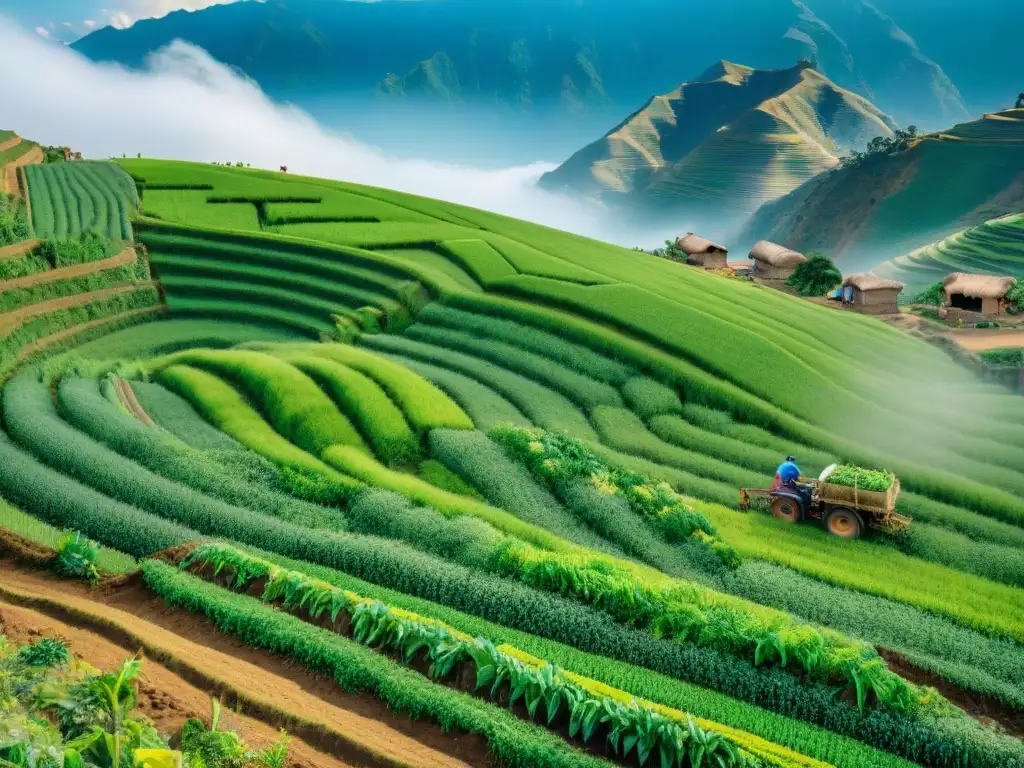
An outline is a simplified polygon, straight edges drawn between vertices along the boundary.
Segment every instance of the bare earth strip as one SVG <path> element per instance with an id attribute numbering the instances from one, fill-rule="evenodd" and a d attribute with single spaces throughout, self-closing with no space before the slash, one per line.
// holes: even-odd
<path id="1" fill-rule="evenodd" d="M 0 248 L 0 260 L 17 258 L 30 251 L 42 243 L 42 240 L 36 239 L 24 241 Z"/>
<path id="2" fill-rule="evenodd" d="M 58 310 L 80 307 L 95 301 L 102 300 L 150 286 L 155 286 L 155 282 L 147 281 L 106 289 L 73 295 L 31 305 L 9 312 L 0 314 L 0 336 L 8 335 L 23 324 L 27 320 L 37 316 L 48 314 Z"/>
<path id="3" fill-rule="evenodd" d="M 6 151 L 20 144 L 22 140 L 21 137 L 16 136 L 3 142 L 0 142 L 0 152 Z"/>
<path id="4" fill-rule="evenodd" d="M 152 306 L 129 311 L 115 315 L 101 318 L 68 328 L 36 340 L 25 345 L 19 349 L 16 362 L 20 363 L 35 354 L 49 347 L 53 346 L 77 335 L 105 325 L 113 325 L 125 320 L 146 315 L 158 315 L 166 312 L 166 307 L 160 306 Z"/>
<path id="5" fill-rule="evenodd" d="M 134 249 L 128 248 L 114 256 L 104 259 L 46 271 L 7 281 L 0 281 L 0 293 L 14 289 L 31 287 L 37 285 L 91 274 L 124 265 L 133 263 L 138 259 Z"/>
<path id="6" fill-rule="evenodd" d="M 125 379 L 119 378 L 116 381 L 116 387 L 118 394 L 120 400 L 132 413 L 140 422 L 149 427 L 155 428 L 155 423 L 141 405 L 137 399 L 134 391 L 131 386 L 129 381 Z"/>
<path id="7" fill-rule="evenodd" d="M 0 590 L 0 601 L 37 611 L 69 625 L 95 632 L 132 654 L 140 648 L 150 658 L 198 688 L 221 695 L 247 713 L 276 727 L 280 726 L 316 747 L 352 764 L 393 768 L 466 768 L 490 763 L 480 737 L 443 733 L 438 726 L 396 715 L 374 696 L 348 694 L 330 679 L 314 676 L 289 660 L 248 647 L 235 638 L 221 633 L 203 617 L 170 609 L 137 579 L 100 593 L 45 573 L 20 570 L 8 562 L 0 564 L 4 577 Z M 464 754 L 467 762 L 455 756 Z"/>
<path id="8" fill-rule="evenodd" d="M 963 348 L 972 351 L 980 351 L 999 348 L 1024 348 L 1024 331 L 1011 331 L 1005 332 L 996 331 L 983 334 L 975 332 L 953 335 L 954 340 Z"/>
<path id="9" fill-rule="evenodd" d="M 114 671 L 125 658 L 132 655 L 136 649 L 126 649 L 86 629 L 79 628 L 32 610 L 12 606 L 0 600 L 0 630 L 15 644 L 32 643 L 44 637 L 58 637 L 65 641 L 73 653 L 104 672 Z M 209 693 L 191 684 L 164 666 L 148 658 L 143 665 L 144 676 L 139 685 L 139 711 L 152 721 L 160 733 L 167 735 L 177 733 L 188 717 L 209 718 L 211 706 Z M 279 739 L 278 731 L 268 723 L 224 709 L 222 717 L 222 727 L 236 731 L 251 749 L 264 749 Z M 348 768 L 352 765 L 317 749 L 302 741 L 294 739 L 289 746 L 288 768 Z"/>
<path id="10" fill-rule="evenodd" d="M 36 164 L 40 164 L 44 161 L 45 157 L 42 151 L 37 145 L 20 157 L 4 166 L 3 171 L 3 191 L 8 194 L 21 196 L 21 191 L 18 182 L 18 169 L 25 165 Z"/>

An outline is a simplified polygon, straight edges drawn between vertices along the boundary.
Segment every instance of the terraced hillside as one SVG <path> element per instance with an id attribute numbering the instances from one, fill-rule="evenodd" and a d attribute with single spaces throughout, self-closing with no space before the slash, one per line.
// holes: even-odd
<path id="1" fill-rule="evenodd" d="M 805 252 L 814 250 L 831 253 L 845 273 L 865 270 L 963 230 L 1003 216 L 1020 213 L 1024 204 L 1024 109 L 1009 109 L 924 137 L 908 151 L 829 173 L 810 181 L 776 202 L 766 204 L 756 213 L 740 240 L 744 243 L 768 239 Z"/>
<path id="2" fill-rule="evenodd" d="M 608 204 L 628 203 L 642 209 L 673 213 L 702 211 L 715 217 L 749 215 L 762 204 L 786 194 L 823 171 L 839 166 L 838 156 L 878 135 L 891 135 L 894 123 L 865 99 L 840 88 L 805 63 L 787 70 L 761 70 L 721 61 L 695 81 L 682 84 L 673 92 L 655 97 L 600 140 L 576 153 L 557 169 L 543 176 L 540 183 L 547 188 L 568 191 Z"/>
<path id="3" fill-rule="evenodd" d="M 937 351 L 878 323 L 597 242 L 464 207 L 367 187 L 207 164 L 121 161 L 143 192 L 132 230 L 159 284 L 171 317 L 119 330 L 19 366 L 3 386 L 0 454 L 1 526 L 52 548 L 59 529 L 75 529 L 103 544 L 109 571 L 136 557 L 142 575 L 108 591 L 106 621 L 131 631 L 134 606 L 149 640 L 190 659 L 204 687 L 233 695 L 266 724 L 289 723 L 300 743 L 353 765 L 635 765 L 884 768 L 1023 765 L 1024 657 L 1024 423 L 1017 399 L 970 377 Z M 808 475 L 839 459 L 896 471 L 904 488 L 899 509 L 915 518 L 906 535 L 849 541 L 738 508 L 738 487 L 764 487 L 784 454 L 794 452 Z M 5 562 L 18 584 L 0 589 L 0 603 L 28 599 L 56 615 L 95 616 L 104 609 L 79 591 L 48 589 L 42 576 Z M 225 647 L 266 669 L 289 694 L 270 712 L 234 666 L 219 674 L 215 660 Z M 366 726 L 325 706 L 355 709 L 414 743 L 381 757 L 388 735 L 368 751 Z M 321 675 L 298 699 L 293 676 L 305 670 Z M 332 738 L 314 736 L 328 710 Z M 157 619 L 185 640 L 156 633 Z M 24 355 L 3 351 L 8 370 Z"/>
<path id="4" fill-rule="evenodd" d="M 937 242 L 883 263 L 872 270 L 877 274 L 904 282 L 910 291 L 919 290 L 945 278 L 949 273 L 959 271 L 985 274 L 1010 275 L 1024 280 L 1024 214 L 1011 214 L 953 234 Z"/>

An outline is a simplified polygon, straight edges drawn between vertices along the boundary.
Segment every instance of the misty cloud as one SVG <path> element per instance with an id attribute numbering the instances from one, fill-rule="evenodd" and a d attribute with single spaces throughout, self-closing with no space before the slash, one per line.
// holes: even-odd
<path id="1" fill-rule="evenodd" d="M 32 71 L 33 78 L 8 78 L 0 105 L 0 124 L 45 144 L 66 144 L 92 158 L 119 157 L 123 154 L 211 162 L 249 162 L 255 167 L 274 169 L 286 164 L 291 172 L 386 187 L 470 205 L 628 245 L 659 243 L 661 238 L 614 230 L 601 210 L 533 187 L 537 178 L 553 166 L 538 164 L 492 171 L 414 160 L 399 160 L 347 136 L 328 131 L 300 109 L 273 103 L 252 81 L 216 61 L 200 49 L 178 41 L 152 57 L 146 72 L 130 72 L 116 66 L 91 63 L 71 50 L 43 40 L 0 18 L 0 63 L 6 71 Z"/>

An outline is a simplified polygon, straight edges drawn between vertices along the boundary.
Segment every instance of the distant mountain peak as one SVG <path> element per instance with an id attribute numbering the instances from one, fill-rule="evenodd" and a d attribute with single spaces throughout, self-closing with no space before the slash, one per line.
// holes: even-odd
<path id="1" fill-rule="evenodd" d="M 787 193 L 820 172 L 839 166 L 839 156 L 879 135 L 890 135 L 896 126 L 892 120 L 866 99 L 839 87 L 804 60 L 786 69 L 757 69 L 723 60 L 715 63 L 696 79 L 682 84 L 670 93 L 656 96 L 599 140 L 581 150 L 540 180 L 544 187 L 569 191 L 603 203 L 622 202 L 649 210 L 662 209 L 709 208 L 739 216 L 753 212 L 760 205 Z"/>

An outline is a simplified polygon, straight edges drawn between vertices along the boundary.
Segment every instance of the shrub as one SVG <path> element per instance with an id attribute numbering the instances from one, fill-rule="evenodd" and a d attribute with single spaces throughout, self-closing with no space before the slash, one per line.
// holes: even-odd
<path id="1" fill-rule="evenodd" d="M 58 548 L 53 566 L 56 571 L 63 575 L 88 581 L 93 584 L 98 581 L 100 576 L 97 566 L 99 551 L 99 544 L 85 537 L 79 532 L 74 532 L 66 535 Z"/>
<path id="2" fill-rule="evenodd" d="M 30 228 L 26 213 L 25 203 L 19 196 L 0 193 L 0 247 L 27 240 L 30 236 Z"/>
<path id="3" fill-rule="evenodd" d="M 833 289 L 842 282 L 843 276 L 831 259 L 819 253 L 809 253 L 806 261 L 798 265 L 787 280 L 787 284 L 795 289 L 801 296 L 821 296 Z"/>
<path id="4" fill-rule="evenodd" d="M 1016 348 L 1005 348 L 999 349 L 984 350 L 980 352 L 980 356 L 986 365 L 999 368 L 1018 368 L 1024 366 L 1024 349 Z"/>

